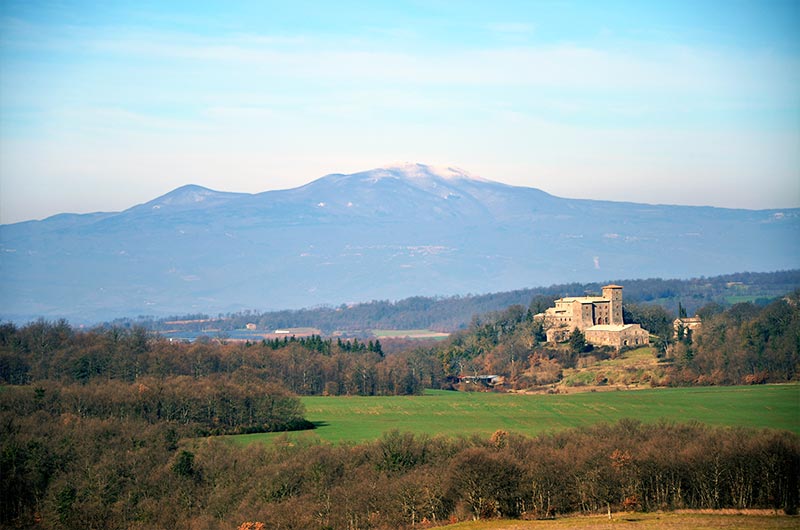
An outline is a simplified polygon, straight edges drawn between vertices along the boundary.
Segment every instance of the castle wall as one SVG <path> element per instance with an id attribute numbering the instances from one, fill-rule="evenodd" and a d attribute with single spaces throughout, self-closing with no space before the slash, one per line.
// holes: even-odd
<path id="1" fill-rule="evenodd" d="M 585 337 L 589 343 L 600 346 L 610 346 L 618 348 L 629 346 L 633 347 L 637 346 L 641 346 L 649 344 L 649 333 L 636 323 L 622 326 L 615 325 L 601 326 L 596 326 L 589 328 L 584 331 Z"/>
<path id="2" fill-rule="evenodd" d="M 610 301 L 601 301 L 592 304 L 594 314 L 593 321 L 592 325 L 610 324 L 611 313 L 610 306 Z"/>

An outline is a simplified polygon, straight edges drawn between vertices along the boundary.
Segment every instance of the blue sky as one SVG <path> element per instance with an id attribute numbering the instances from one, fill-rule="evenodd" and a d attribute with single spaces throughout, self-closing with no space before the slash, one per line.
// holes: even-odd
<path id="1" fill-rule="evenodd" d="M 739 1 L 515 2 L 376 1 L 372 2 L 13 2 L 0 2 L 0 223 L 45 217 L 56 213 L 123 209 L 189 182 L 227 191 L 255 192 L 298 186 L 327 173 L 359 171 L 404 161 L 456 166 L 488 179 L 539 188 L 560 196 L 647 202 L 753 208 L 800 207 L 800 2 Z"/>

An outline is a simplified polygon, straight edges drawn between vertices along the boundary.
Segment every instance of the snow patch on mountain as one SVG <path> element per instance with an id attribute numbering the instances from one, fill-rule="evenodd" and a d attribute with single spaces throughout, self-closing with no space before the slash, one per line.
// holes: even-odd
<path id="1" fill-rule="evenodd" d="M 489 181 L 456 167 L 450 167 L 429 165 L 417 163 L 401 163 L 388 166 L 378 170 L 372 170 L 378 172 L 382 171 L 393 175 L 400 176 L 410 179 L 427 179 L 433 177 L 437 177 L 447 180 L 474 180 L 484 182 Z"/>

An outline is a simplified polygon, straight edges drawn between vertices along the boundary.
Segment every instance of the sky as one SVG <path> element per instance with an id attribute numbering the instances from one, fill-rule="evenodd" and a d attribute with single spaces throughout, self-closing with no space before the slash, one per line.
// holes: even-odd
<path id="1" fill-rule="evenodd" d="M 119 211 L 190 183 L 224 191 L 255 192 L 296 187 L 329 173 L 349 173 L 405 162 L 457 167 L 490 180 L 537 188 L 564 197 L 757 209 L 800 207 L 800 1 L 739 0 L 691 1 L 357 1 L 105 2 L 2 0 L 0 7 L 0 224 L 41 218 L 61 212 Z"/>

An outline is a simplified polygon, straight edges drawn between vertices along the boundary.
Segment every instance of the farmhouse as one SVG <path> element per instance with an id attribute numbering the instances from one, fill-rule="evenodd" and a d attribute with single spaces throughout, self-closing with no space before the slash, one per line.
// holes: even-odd
<path id="1" fill-rule="evenodd" d="M 622 285 L 607 285 L 602 288 L 602 296 L 565 297 L 555 301 L 555 305 L 535 317 L 544 320 L 548 342 L 564 342 L 575 329 L 581 330 L 584 334 L 586 341 L 596 346 L 612 346 L 618 348 L 628 346 L 645 345 L 649 343 L 649 333 L 638 324 L 624 324 L 622 313 Z"/>

